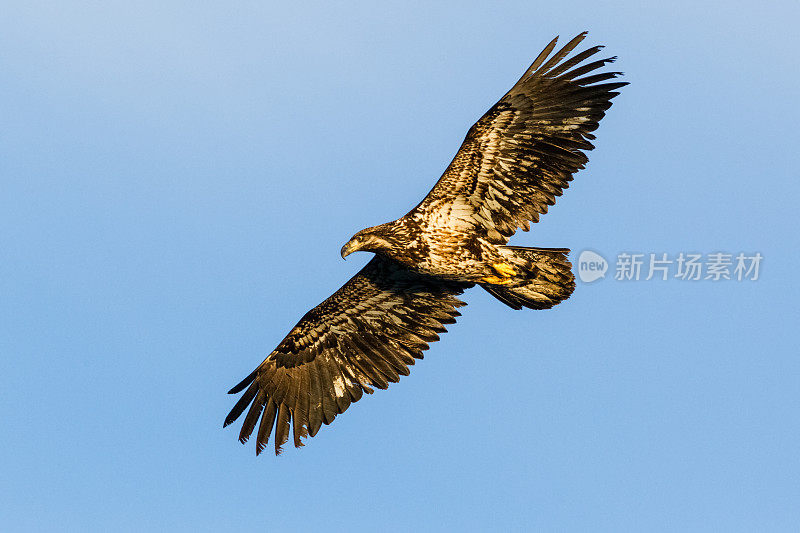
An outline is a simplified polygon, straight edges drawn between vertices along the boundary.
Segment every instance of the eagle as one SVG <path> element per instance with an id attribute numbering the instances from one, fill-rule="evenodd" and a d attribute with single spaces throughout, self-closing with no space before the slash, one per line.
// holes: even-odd
<path id="1" fill-rule="evenodd" d="M 617 58 L 595 59 L 601 45 L 570 55 L 586 35 L 584 31 L 555 52 L 558 36 L 545 47 L 515 85 L 470 128 L 459 150 L 435 186 L 420 203 L 400 219 L 358 231 L 341 249 L 342 259 L 356 251 L 374 252 L 374 257 L 334 294 L 308 312 L 255 370 L 228 392 L 235 395 L 244 391 L 224 421 L 226 427 L 247 411 L 238 438 L 244 444 L 256 428 L 256 454 L 263 452 L 274 430 L 274 453 L 280 454 L 291 433 L 296 448 L 364 396 L 398 381 L 459 315 L 458 309 L 466 304 L 457 297 L 477 284 L 511 309 L 548 309 L 570 297 L 575 285 L 566 248 L 538 248 L 507 245 L 517 228 L 527 231 L 567 188 L 575 173 L 586 166 L 597 126 L 626 82 L 613 81 L 623 73 L 602 69 Z"/>

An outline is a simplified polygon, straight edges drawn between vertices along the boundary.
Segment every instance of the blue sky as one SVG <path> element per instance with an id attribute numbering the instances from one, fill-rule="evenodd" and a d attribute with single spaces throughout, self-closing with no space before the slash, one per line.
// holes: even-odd
<path id="1" fill-rule="evenodd" d="M 638 2 L 309 4 L 303 9 L 259 2 L 30 2 L 7 4 L 0 22 L 0 246 L 0 400 L 2 471 L 0 518 L 4 530 L 346 530 L 372 526 L 387 530 L 796 531 L 800 520 L 800 362 L 795 338 L 797 319 L 798 96 L 800 84 L 796 3 L 677 2 L 645 7 Z M 572 299 L 548 312 L 513 312 L 480 292 L 468 293 L 464 316 L 402 382 L 359 402 L 301 449 L 256 459 L 252 442 L 243 448 L 221 422 L 235 399 L 224 393 L 255 367 L 305 311 L 330 294 L 369 258 L 361 253 L 343 263 L 337 251 L 356 230 L 400 216 L 423 197 L 448 163 L 470 125 L 508 89 L 553 35 L 568 37 L 589 29 L 588 44 L 604 43 L 630 83 L 603 121 L 590 164 L 547 216 L 514 244 L 596 249 L 612 261 L 618 252 L 760 252 L 765 258 L 756 282 L 602 281 L 579 285 Z"/>

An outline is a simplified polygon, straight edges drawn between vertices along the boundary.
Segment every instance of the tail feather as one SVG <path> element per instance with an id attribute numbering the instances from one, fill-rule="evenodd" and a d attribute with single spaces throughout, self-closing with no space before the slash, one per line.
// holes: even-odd
<path id="1" fill-rule="evenodd" d="M 548 309 L 569 298 L 575 287 L 574 277 L 571 270 L 572 266 L 567 257 L 570 249 L 560 248 L 539 248 L 512 246 L 501 247 L 511 252 L 516 260 L 516 264 L 523 263 L 526 267 L 530 279 L 523 284 L 511 286 L 480 284 L 484 289 L 506 305 L 516 310 L 524 307 L 534 309 Z"/>

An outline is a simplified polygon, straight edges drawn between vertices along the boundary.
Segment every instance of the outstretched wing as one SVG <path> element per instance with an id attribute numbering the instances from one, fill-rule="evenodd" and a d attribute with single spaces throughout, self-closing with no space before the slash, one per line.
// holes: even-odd
<path id="1" fill-rule="evenodd" d="M 391 259 L 376 255 L 366 266 L 333 295 L 306 314 L 258 368 L 228 393 L 235 394 L 247 389 L 225 419 L 225 427 L 233 422 L 250 406 L 239 436 L 242 443 L 247 441 L 260 420 L 257 436 L 257 454 L 264 450 L 275 427 L 275 453 L 280 453 L 289 436 L 290 422 L 293 421 L 294 446 L 302 446 L 301 438 L 315 435 L 323 423 L 327 424 L 374 387 L 386 390 L 389 382 L 398 382 L 400 375 L 409 375 L 409 369 L 428 347 L 460 314 L 456 309 L 466 304 L 455 297 L 472 284 L 443 281 L 409 271 Z"/>
<path id="2" fill-rule="evenodd" d="M 584 152 L 594 148 L 590 141 L 600 121 L 624 82 L 605 82 L 622 74 L 618 72 L 594 72 L 616 58 L 586 61 L 603 48 L 597 46 L 565 59 L 585 37 L 585 32 L 573 39 L 559 51 L 552 55 L 558 38 L 549 43 L 514 87 L 471 128 L 454 159 L 429 194 L 409 215 L 417 215 L 434 224 L 467 226 L 496 243 L 505 244 L 517 228 L 529 229 L 529 221 L 535 222 L 568 186 L 573 174 L 583 168 L 588 159 Z"/>

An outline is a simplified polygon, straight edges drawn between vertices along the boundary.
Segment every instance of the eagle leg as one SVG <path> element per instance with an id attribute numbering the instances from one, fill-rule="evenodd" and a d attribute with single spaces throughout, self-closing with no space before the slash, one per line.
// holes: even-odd
<path id="1" fill-rule="evenodd" d="M 495 276 L 487 276 L 482 278 L 482 282 L 497 285 L 505 285 L 513 282 L 513 278 L 502 278 Z"/>
<path id="2" fill-rule="evenodd" d="M 516 270 L 510 265 L 504 262 L 499 262 L 501 263 L 496 263 L 492 264 L 492 268 L 499 274 L 503 277 L 512 277 L 517 274 Z"/>

